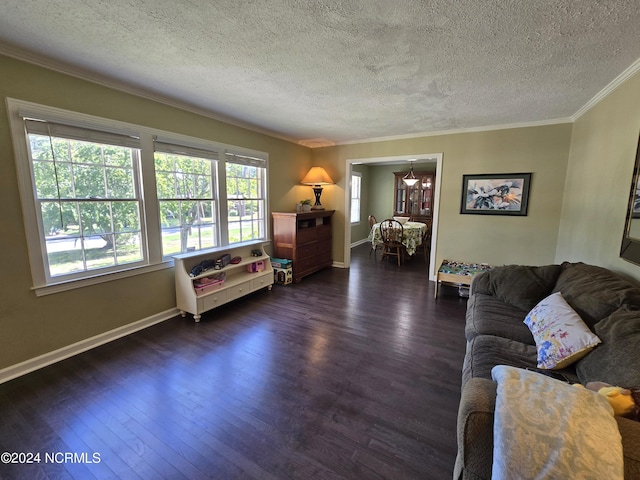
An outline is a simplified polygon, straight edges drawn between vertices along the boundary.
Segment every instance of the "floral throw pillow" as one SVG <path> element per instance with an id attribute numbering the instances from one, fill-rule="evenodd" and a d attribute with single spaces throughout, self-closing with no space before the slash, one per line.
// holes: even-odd
<path id="1" fill-rule="evenodd" d="M 558 369 L 566 367 L 584 356 L 601 341 L 587 326 L 580 317 L 563 298 L 559 291 L 547 297 L 541 301 L 529 312 L 524 321 L 533 335 L 537 349 L 537 367 L 543 369 Z"/>

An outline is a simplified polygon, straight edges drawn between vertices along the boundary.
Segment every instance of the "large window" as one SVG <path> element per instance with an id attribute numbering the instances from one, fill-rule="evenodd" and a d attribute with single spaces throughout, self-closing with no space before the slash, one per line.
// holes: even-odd
<path id="1" fill-rule="evenodd" d="M 226 192 L 228 208 L 228 243 L 234 243 L 252 240 L 261 238 L 265 238 L 266 212 L 266 162 L 262 159 L 227 153 L 226 172 Z"/>
<path id="2" fill-rule="evenodd" d="M 41 295 L 170 266 L 171 255 L 267 238 L 267 155 L 261 152 L 218 144 L 205 140 L 48 107 L 7 98 L 9 117 L 16 155 L 16 162 L 32 276 L 36 294 Z"/>
<path id="3" fill-rule="evenodd" d="M 155 175 L 161 222 L 163 256 L 214 247 L 218 244 L 217 219 L 217 209 L 214 193 L 217 152 L 197 151 L 196 149 L 181 146 L 156 142 L 155 147 Z"/>
<path id="4" fill-rule="evenodd" d="M 139 161 L 139 149 L 128 145 L 139 145 L 137 139 L 117 136 L 48 122 L 26 120 L 26 125 L 33 172 L 36 208 L 39 215 L 40 228 L 46 255 L 45 267 L 48 278 L 70 277 L 100 269 L 110 270 L 120 265 L 144 261 L 141 241 L 140 204 L 137 169 Z"/>

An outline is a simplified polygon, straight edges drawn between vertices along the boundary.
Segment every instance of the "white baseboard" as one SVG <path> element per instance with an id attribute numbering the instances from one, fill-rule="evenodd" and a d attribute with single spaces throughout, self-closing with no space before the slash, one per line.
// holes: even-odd
<path id="1" fill-rule="evenodd" d="M 366 239 L 364 239 L 351 243 L 351 246 L 349 247 L 353 248 L 362 244 L 366 243 L 370 243 L 370 240 L 369 240 L 365 238 Z"/>
<path id="2" fill-rule="evenodd" d="M 0 370 L 0 384 L 60 361 L 120 338 L 169 319 L 179 315 L 178 309 L 174 308 L 112 330 L 39 356 Z"/>

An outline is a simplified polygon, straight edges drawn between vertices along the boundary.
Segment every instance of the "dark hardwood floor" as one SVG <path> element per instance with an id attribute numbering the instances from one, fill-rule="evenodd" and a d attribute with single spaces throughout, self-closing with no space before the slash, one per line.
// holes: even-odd
<path id="1" fill-rule="evenodd" d="M 201 323 L 178 317 L 4 384 L 0 385 L 0 451 L 39 454 L 39 464 L 0 464 L 0 478 L 5 479 L 165 479 L 450 479 L 456 451 L 455 429 L 464 347 L 464 313 L 466 301 L 444 286 L 436 302 L 423 257 L 415 258 L 398 267 L 395 262 L 369 258 L 369 244 L 354 248 L 351 269 L 328 269 L 305 278 L 301 283 L 264 290 L 203 315 Z"/>

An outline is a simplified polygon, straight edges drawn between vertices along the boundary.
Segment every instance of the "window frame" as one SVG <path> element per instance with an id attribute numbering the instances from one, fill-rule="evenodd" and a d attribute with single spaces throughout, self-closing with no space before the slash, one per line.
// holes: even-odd
<path id="1" fill-rule="evenodd" d="M 353 171 L 351 175 L 351 185 L 350 192 L 351 190 L 350 209 L 350 222 L 352 226 L 356 226 L 361 223 L 362 209 L 362 173 Z M 354 199 L 358 199 L 358 212 L 357 221 L 353 221 L 354 213 Z M 356 194 L 356 190 L 354 187 L 354 178 L 358 178 L 357 196 Z"/>
<path id="2" fill-rule="evenodd" d="M 217 150 L 212 148 L 205 148 L 201 145 L 196 146 L 192 144 L 187 145 L 164 141 L 154 136 L 154 170 L 158 208 L 159 216 L 162 209 L 160 205 L 163 202 L 175 201 L 179 202 L 192 201 L 196 201 L 200 202 L 205 201 L 211 202 L 214 206 L 212 211 L 213 245 L 209 247 L 198 249 L 182 251 L 168 254 L 164 253 L 163 240 L 163 231 L 162 220 L 160 217 L 160 240 L 163 258 L 168 258 L 177 255 L 195 251 L 199 252 L 205 250 L 217 248 L 221 245 L 220 240 L 220 231 L 218 173 L 218 165 L 220 156 Z M 210 181 L 209 180 L 210 196 L 205 198 L 198 196 L 191 198 L 188 196 L 177 196 L 170 198 L 160 198 L 158 194 L 159 187 L 157 180 L 158 171 L 155 169 L 156 163 L 155 153 L 179 156 L 193 159 L 204 160 L 210 162 L 208 166 Z M 196 175 L 193 172 L 188 175 Z M 183 223 L 179 227 L 184 228 Z"/>
<path id="3" fill-rule="evenodd" d="M 268 159 L 251 155 L 234 150 L 227 150 L 225 153 L 225 160 L 222 168 L 224 171 L 224 183 L 220 182 L 220 190 L 224 184 L 225 204 L 226 212 L 225 212 L 227 220 L 229 216 L 228 208 L 229 204 L 229 193 L 227 190 L 228 185 L 227 172 L 227 165 L 230 164 L 260 168 L 264 169 L 264 173 L 257 180 L 259 184 L 259 188 L 263 193 L 262 197 L 245 199 L 259 202 L 263 202 L 263 224 L 264 238 L 268 238 L 269 226 L 268 215 L 269 211 L 268 180 Z M 256 241 L 256 239 L 241 240 L 237 242 L 230 242 L 229 221 L 224 224 L 227 229 L 224 237 L 228 245 Z"/>
<path id="4" fill-rule="evenodd" d="M 143 202 L 140 185 L 140 144 L 138 138 L 88 129 L 69 126 L 51 122 L 42 122 L 25 119 L 24 124 L 29 157 L 28 164 L 34 187 L 32 194 L 35 208 L 38 234 L 40 240 L 45 280 L 48 284 L 69 281 L 94 275 L 98 273 L 105 274 L 147 264 L 145 244 L 146 238 L 145 224 L 142 220 L 142 206 Z M 81 210 L 91 205 L 104 205 L 109 212 L 109 221 L 111 228 L 116 217 L 112 211 L 113 205 L 122 202 L 135 203 L 138 220 L 139 252 L 140 258 L 130 262 L 119 263 L 116 248 L 113 252 L 115 263 L 99 268 L 87 268 L 87 263 L 85 243 L 103 235 L 97 232 L 86 234 L 83 227 L 79 231 L 77 237 L 68 237 L 74 240 L 74 245 L 79 241 L 81 247 L 84 269 L 54 275 L 48 256 L 48 249 L 50 238 L 45 227 L 45 221 L 42 214 L 42 205 L 49 203 L 58 203 L 60 209 L 65 205 L 69 205 L 78 215 L 78 226 L 82 227 L 83 217 Z M 102 161 L 105 146 L 124 148 L 128 149 L 131 156 L 130 168 L 101 162 L 82 163 L 69 149 L 67 158 L 58 158 L 42 159 L 33 157 L 34 152 L 31 147 L 30 135 L 66 142 L 83 142 L 95 147 L 100 145 Z M 44 196 L 39 193 L 35 164 L 51 162 L 54 170 L 67 171 L 71 181 L 71 187 L 62 195 L 59 188 L 55 196 Z M 102 193 L 95 191 L 95 196 L 76 195 L 75 180 L 81 178 L 84 169 L 95 169 L 102 170 L 102 178 L 104 182 Z M 128 171 L 132 182 L 130 196 L 126 198 L 109 195 L 107 187 L 108 172 L 117 169 Z M 123 232 L 112 231 L 106 234 L 115 237 Z M 70 150 L 73 144 L 67 143 Z M 62 210 L 59 217 L 62 221 Z"/>
<path id="5" fill-rule="evenodd" d="M 32 289 L 38 296 L 51 294 L 173 267 L 172 256 L 163 257 L 159 206 L 155 181 L 154 140 L 159 138 L 163 141 L 218 152 L 217 170 L 214 196 L 217 196 L 219 245 L 197 251 L 201 253 L 228 246 L 226 181 L 225 170 L 227 152 L 259 159 L 265 164 L 265 197 L 264 241 L 269 241 L 270 227 L 267 217 L 270 210 L 268 192 L 269 158 L 267 153 L 137 125 L 11 98 L 7 98 L 6 102 L 14 153 L 15 164 L 32 281 Z M 142 202 L 141 228 L 147 230 L 140 240 L 147 259 L 142 264 L 128 265 L 109 271 L 90 271 L 79 278 L 67 279 L 47 278 L 45 265 L 46 255 L 45 243 L 38 225 L 40 221 L 35 198 L 35 186 L 30 155 L 29 141 L 24 122 L 26 117 L 77 127 L 140 138 L 140 154 L 138 180 Z"/>

